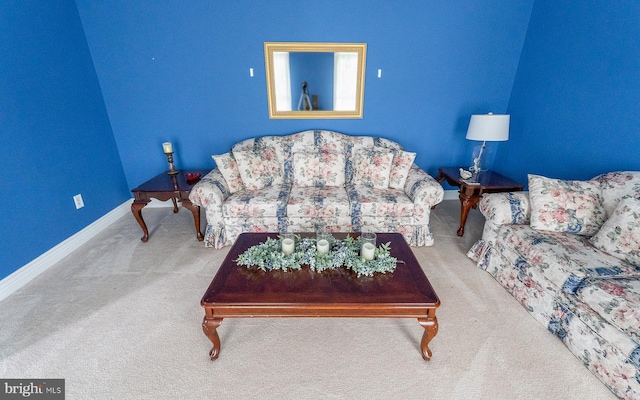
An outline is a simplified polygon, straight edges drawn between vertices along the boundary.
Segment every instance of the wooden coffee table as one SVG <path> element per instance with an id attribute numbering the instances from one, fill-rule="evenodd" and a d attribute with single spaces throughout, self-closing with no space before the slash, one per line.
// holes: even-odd
<path id="1" fill-rule="evenodd" d="M 218 357 L 220 350 L 220 340 L 217 330 L 224 318 L 251 317 L 344 317 L 417 318 L 420 325 L 425 329 L 421 341 L 422 358 L 430 360 L 432 353 L 427 344 L 437 335 L 438 325 L 435 313 L 440 304 L 439 299 L 403 236 L 396 233 L 377 233 L 377 244 L 390 242 L 390 253 L 400 261 L 394 273 L 377 274 L 372 277 L 357 277 L 351 270 L 342 269 L 313 272 L 307 267 L 292 271 L 262 271 L 254 267 L 238 266 L 235 260 L 249 247 L 264 242 L 268 237 L 277 238 L 278 233 L 243 233 L 237 239 L 200 302 L 206 313 L 202 325 L 204 333 L 211 341 L 213 346 L 209 353 L 212 360 Z M 346 234 L 333 234 L 338 238 L 344 238 Z"/>

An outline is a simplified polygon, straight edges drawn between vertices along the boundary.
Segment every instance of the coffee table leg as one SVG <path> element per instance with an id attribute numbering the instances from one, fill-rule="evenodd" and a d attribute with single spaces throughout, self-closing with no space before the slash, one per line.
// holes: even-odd
<path id="1" fill-rule="evenodd" d="M 220 348 L 220 341 L 219 336 L 216 330 L 220 325 L 222 321 L 222 318 L 209 318 L 205 317 L 202 324 L 203 330 L 205 334 L 210 340 L 212 342 L 213 346 L 209 353 L 211 360 L 217 359 L 219 354 Z"/>
<path id="2" fill-rule="evenodd" d="M 428 361 L 431 357 L 432 353 L 428 346 L 429 342 L 436 336 L 438 329 L 438 324 L 437 319 L 435 315 L 435 309 L 429 310 L 427 319 L 418 318 L 418 322 L 425 330 L 421 342 L 421 348 L 423 359 Z"/>

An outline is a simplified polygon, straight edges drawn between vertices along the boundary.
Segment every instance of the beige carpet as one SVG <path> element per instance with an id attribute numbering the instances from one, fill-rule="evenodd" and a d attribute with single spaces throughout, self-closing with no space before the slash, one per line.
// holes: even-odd
<path id="1" fill-rule="evenodd" d="M 487 273 L 476 268 L 464 253 L 481 234 L 483 219 L 477 210 L 472 210 L 463 239 L 456 236 L 459 217 L 459 202 L 446 201 L 433 211 L 432 218 L 436 245 L 414 250 L 443 304 L 437 313 L 440 329 L 430 346 L 434 354 L 430 362 L 423 361 L 418 345 L 424 329 L 414 319 L 226 319 L 218 330 L 223 344 L 218 361 L 207 358 L 211 344 L 201 330 L 202 311 L 199 301 L 228 250 L 205 249 L 194 237 L 191 213 L 184 209 L 175 215 L 168 209 L 145 209 L 143 213 L 151 232 L 149 243 L 140 242 L 141 230 L 131 215 L 122 218 L 89 242 L 0 303 L 0 378 L 66 378 L 67 399 L 502 399 L 606 399 L 615 397 L 553 336 L 537 322 Z"/>

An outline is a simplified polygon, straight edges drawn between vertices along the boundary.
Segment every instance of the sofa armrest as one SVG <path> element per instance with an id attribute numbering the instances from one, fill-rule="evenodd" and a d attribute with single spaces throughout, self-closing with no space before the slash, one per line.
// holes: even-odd
<path id="1" fill-rule="evenodd" d="M 430 208 L 442 202 L 444 195 L 444 190 L 440 184 L 430 175 L 414 164 L 409 171 L 404 188 L 406 194 L 407 194 L 414 204 L 420 204 Z"/>
<path id="2" fill-rule="evenodd" d="M 224 201 L 230 195 L 229 188 L 219 169 L 215 168 L 202 178 L 192 189 L 189 195 L 189 198 L 194 205 L 197 205 L 206 209 L 212 207 L 221 209 Z"/>
<path id="3" fill-rule="evenodd" d="M 530 220 L 531 210 L 528 192 L 509 192 L 507 193 L 498 193 L 484 194 L 478 204 L 478 208 L 484 216 L 492 225 L 497 227 L 507 224 L 528 224 Z"/>

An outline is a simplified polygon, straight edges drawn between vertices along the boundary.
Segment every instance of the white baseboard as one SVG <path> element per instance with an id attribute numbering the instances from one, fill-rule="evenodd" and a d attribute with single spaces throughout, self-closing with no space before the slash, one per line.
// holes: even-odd
<path id="1" fill-rule="evenodd" d="M 444 192 L 444 196 L 443 200 L 458 200 L 459 198 L 459 194 L 458 190 L 445 190 Z"/>
<path id="2" fill-rule="evenodd" d="M 131 206 L 132 200 L 128 200 L 106 214 L 77 233 L 65 240 L 14 272 L 0 281 L 0 301 L 12 294 L 37 276 L 68 255 L 123 216 L 131 212 Z"/>

